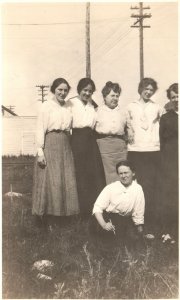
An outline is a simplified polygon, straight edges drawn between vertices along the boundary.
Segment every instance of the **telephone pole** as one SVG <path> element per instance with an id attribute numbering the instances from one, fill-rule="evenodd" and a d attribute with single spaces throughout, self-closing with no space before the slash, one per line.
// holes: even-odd
<path id="1" fill-rule="evenodd" d="M 137 18 L 136 22 L 130 27 L 135 28 L 139 28 L 139 37 L 140 55 L 140 79 L 141 81 L 143 77 L 144 79 L 144 55 L 143 38 L 143 29 L 146 28 L 150 28 L 150 26 L 145 25 L 144 27 L 143 22 L 145 18 L 150 18 L 151 16 L 151 14 L 143 13 L 143 10 L 147 9 L 151 9 L 150 8 L 149 6 L 145 7 L 143 7 L 143 2 L 139 2 L 139 7 L 135 6 L 136 7 L 131 7 L 131 9 L 138 9 L 139 11 L 139 13 L 130 15 L 133 18 Z M 136 25 L 137 24 L 139 25 Z"/>
<path id="2" fill-rule="evenodd" d="M 41 85 L 37 85 L 36 87 L 40 89 L 38 91 L 41 93 L 37 95 L 40 95 L 41 97 L 42 98 L 37 100 L 40 101 L 43 103 L 43 102 L 48 100 L 45 99 L 45 96 L 48 94 L 44 92 L 47 92 L 47 88 L 49 88 L 49 86 Z"/>
<path id="3" fill-rule="evenodd" d="M 87 2 L 86 5 L 86 77 L 91 78 L 91 65 L 90 48 L 90 2 Z"/>

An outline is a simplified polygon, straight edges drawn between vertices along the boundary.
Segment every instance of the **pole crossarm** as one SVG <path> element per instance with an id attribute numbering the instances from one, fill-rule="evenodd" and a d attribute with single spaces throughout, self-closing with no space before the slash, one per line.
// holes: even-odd
<path id="1" fill-rule="evenodd" d="M 146 14 L 142 15 L 132 14 L 131 17 L 144 19 L 145 18 L 149 18 L 153 15 L 149 14 Z"/>
<path id="2" fill-rule="evenodd" d="M 151 28 L 151 26 L 147 25 L 143 25 L 142 28 Z M 133 25 L 129 27 L 136 28 L 140 28 L 140 26 L 136 26 Z"/>

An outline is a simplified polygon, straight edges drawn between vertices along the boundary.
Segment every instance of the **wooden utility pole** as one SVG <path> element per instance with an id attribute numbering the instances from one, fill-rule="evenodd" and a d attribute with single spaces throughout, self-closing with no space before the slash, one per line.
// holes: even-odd
<path id="1" fill-rule="evenodd" d="M 41 85 L 39 85 L 35 86 L 39 88 L 38 92 L 39 90 L 40 94 L 37 94 L 41 96 L 41 97 L 42 98 L 37 100 L 42 102 L 42 103 L 47 100 L 45 98 L 45 96 L 48 94 L 44 92 L 47 92 L 47 88 L 49 88 L 49 86 Z"/>
<path id="2" fill-rule="evenodd" d="M 91 64 L 90 47 L 90 4 L 88 1 L 86 4 L 86 77 L 91 78 Z"/>
<path id="3" fill-rule="evenodd" d="M 137 18 L 137 20 L 131 27 L 135 28 L 139 28 L 139 36 L 140 54 L 140 79 L 141 81 L 143 77 L 144 79 L 144 55 L 143 38 L 143 28 L 150 28 L 150 26 L 145 26 L 144 27 L 143 22 L 145 18 L 150 18 L 151 16 L 151 14 L 146 14 L 148 13 L 143 14 L 143 10 L 146 9 L 150 9 L 150 7 L 143 7 L 143 2 L 140 2 L 139 5 L 139 7 L 131 7 L 131 9 L 139 9 L 139 14 L 132 14 L 131 17 L 133 18 Z M 136 25 L 137 24 L 139 25 Z"/>

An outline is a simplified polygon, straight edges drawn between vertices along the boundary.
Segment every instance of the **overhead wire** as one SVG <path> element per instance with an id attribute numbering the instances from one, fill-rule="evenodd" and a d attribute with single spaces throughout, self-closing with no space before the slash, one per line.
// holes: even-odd
<path id="1" fill-rule="evenodd" d="M 5 26 L 48 26 L 65 25 L 83 24 L 86 22 L 84 21 L 72 21 L 70 22 L 60 22 L 44 23 L 3 23 L 0 25 Z M 108 19 L 91 20 L 91 23 L 96 23 L 107 22 L 122 22 L 122 19 L 126 19 L 124 18 L 106 18 Z"/>
<path id="2" fill-rule="evenodd" d="M 122 27 L 119 31 L 119 28 L 113 28 L 112 31 L 113 32 L 111 35 L 111 33 L 107 36 L 105 37 L 103 42 L 101 43 L 99 47 L 96 47 L 96 48 L 92 46 L 92 49 L 94 49 L 94 51 L 92 51 L 92 59 L 96 59 L 101 56 L 106 52 L 109 47 L 112 47 L 117 40 L 120 35 L 122 35 Z"/>
<path id="3" fill-rule="evenodd" d="M 105 43 L 107 46 L 108 42 L 110 44 L 112 41 L 113 36 L 114 36 L 118 35 L 118 31 L 119 27 L 117 28 L 118 27 L 113 27 L 107 35 L 103 42 L 102 41 L 98 47 L 96 47 L 96 45 L 93 47 L 93 44 L 92 47 L 94 48 L 95 48 L 95 52 L 93 54 L 94 56 L 96 52 L 100 50 L 99 49 L 104 47 Z M 123 27 L 127 26 L 126 25 L 124 22 Z M 120 29 L 122 32 L 122 27 Z M 97 34 L 96 35 L 97 37 Z M 116 40 L 116 37 L 115 38 Z"/>

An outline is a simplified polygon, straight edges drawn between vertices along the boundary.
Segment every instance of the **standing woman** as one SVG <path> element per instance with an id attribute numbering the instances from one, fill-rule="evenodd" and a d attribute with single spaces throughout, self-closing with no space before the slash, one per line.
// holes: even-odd
<path id="1" fill-rule="evenodd" d="M 62 78 L 56 78 L 51 87 L 51 91 L 53 95 L 52 99 L 43 103 L 41 107 L 37 122 L 37 146 L 38 146 L 34 172 L 33 199 L 32 213 L 37 216 L 40 216 L 42 220 L 47 218 L 50 223 L 54 222 L 55 216 L 67 216 L 77 214 L 79 210 L 77 191 L 75 176 L 74 163 L 69 138 L 72 119 L 71 113 L 65 101 L 65 99 L 70 89 L 68 82 Z"/>
<path id="2" fill-rule="evenodd" d="M 138 93 L 140 94 L 140 98 L 130 103 L 127 108 L 128 141 L 128 160 L 134 164 L 136 171 L 136 177 L 138 182 L 142 187 L 145 195 L 146 203 L 145 217 L 146 221 L 149 225 L 153 225 L 155 220 L 153 220 L 157 207 L 158 179 L 158 175 L 160 164 L 159 165 L 160 157 L 159 123 L 160 117 L 162 113 L 162 110 L 158 104 L 154 102 L 151 98 L 157 89 L 157 83 L 154 79 L 150 78 L 143 78 L 140 82 L 138 88 Z"/>
<path id="3" fill-rule="evenodd" d="M 118 83 L 113 83 L 110 81 L 105 84 L 102 90 L 102 94 L 104 99 L 104 105 L 103 105 L 97 109 L 97 118 L 96 125 L 95 129 L 97 133 L 97 141 L 100 151 L 104 167 L 106 179 L 106 184 L 109 184 L 119 179 L 116 170 L 116 164 L 121 161 L 127 159 L 127 148 L 125 140 L 125 126 L 126 122 L 125 115 L 123 115 L 121 110 L 119 106 L 119 99 L 121 91 L 121 88 Z"/>
<path id="4" fill-rule="evenodd" d="M 167 97 L 170 101 L 165 105 L 166 113 L 161 116 L 160 123 L 160 143 L 161 165 L 161 176 L 162 180 L 161 185 L 161 207 L 162 209 L 161 214 L 163 241 L 175 238 L 174 234 L 177 234 L 178 228 L 178 83 L 174 83 L 168 88 L 167 93 Z"/>
<path id="5" fill-rule="evenodd" d="M 69 104 L 71 108 L 73 118 L 72 129 L 72 149 L 74 157 L 78 192 L 81 213 L 86 214 L 91 212 L 95 201 L 98 195 L 105 185 L 105 179 L 103 166 L 98 146 L 96 142 L 95 135 L 93 130 L 95 125 L 96 119 L 96 114 L 93 101 L 91 97 L 95 89 L 95 85 L 93 81 L 89 78 L 82 78 L 79 82 L 77 88 L 78 96 L 70 99 Z"/>

